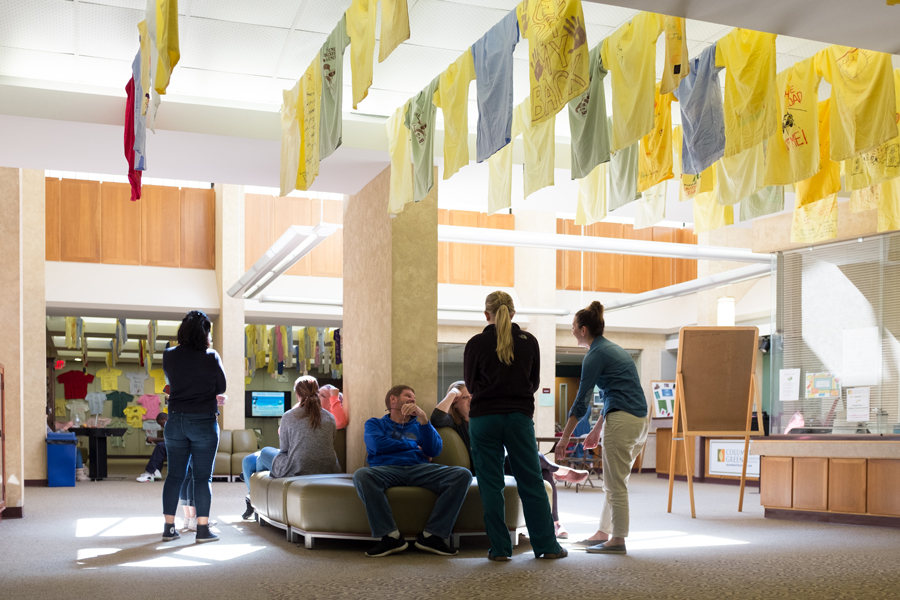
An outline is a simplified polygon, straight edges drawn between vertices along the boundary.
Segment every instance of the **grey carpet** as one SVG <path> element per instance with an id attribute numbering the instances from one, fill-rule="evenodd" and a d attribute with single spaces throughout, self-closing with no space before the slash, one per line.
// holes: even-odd
<path id="1" fill-rule="evenodd" d="M 597 556 L 573 548 L 569 558 L 556 561 L 535 560 L 524 537 L 510 564 L 486 561 L 487 543 L 485 538 L 463 538 L 460 555 L 446 559 L 414 550 L 383 559 L 368 559 L 363 553 L 371 543 L 321 540 L 313 551 L 286 541 L 283 531 L 238 520 L 246 490 L 242 483 L 213 483 L 213 517 L 219 519 L 221 542 L 195 546 L 192 533 L 169 545 L 159 542 L 162 482 L 142 484 L 133 481 L 143 466 L 131 460 L 111 463 L 111 471 L 129 477 L 123 481 L 87 482 L 72 488 L 27 488 L 25 519 L 0 522 L 0 598 L 117 598 L 203 598 L 230 599 L 281 598 L 328 599 L 528 598 L 783 598 L 900 598 L 900 531 L 868 527 L 763 520 L 757 490 L 748 490 L 743 514 L 737 512 L 737 487 L 696 485 L 697 520 L 690 520 L 686 485 L 677 485 L 673 515 L 665 513 L 666 483 L 649 473 L 632 477 L 632 531 L 628 556 Z M 595 531 L 603 492 L 592 489 L 560 492 L 561 512 L 573 541 Z"/>

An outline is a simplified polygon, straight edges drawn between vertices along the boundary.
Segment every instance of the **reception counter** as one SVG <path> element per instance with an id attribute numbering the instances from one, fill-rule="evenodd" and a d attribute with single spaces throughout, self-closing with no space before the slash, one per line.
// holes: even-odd
<path id="1" fill-rule="evenodd" d="M 900 528 L 900 435 L 775 435 L 751 440 L 750 454 L 761 456 L 761 502 L 768 518 L 876 525 Z"/>

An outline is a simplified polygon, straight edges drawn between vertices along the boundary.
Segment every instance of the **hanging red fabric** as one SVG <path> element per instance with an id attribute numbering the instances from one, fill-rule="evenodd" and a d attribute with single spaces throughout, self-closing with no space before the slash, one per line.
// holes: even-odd
<path id="1" fill-rule="evenodd" d="M 128 164 L 128 177 L 131 188 L 131 200 L 135 201 L 141 198 L 141 182 L 142 172 L 134 170 L 134 158 L 135 154 L 134 149 L 135 136 L 134 127 L 134 98 L 135 88 L 133 76 L 126 86 L 126 92 L 127 98 L 126 102 L 125 125 L 124 146 L 125 154 Z"/>

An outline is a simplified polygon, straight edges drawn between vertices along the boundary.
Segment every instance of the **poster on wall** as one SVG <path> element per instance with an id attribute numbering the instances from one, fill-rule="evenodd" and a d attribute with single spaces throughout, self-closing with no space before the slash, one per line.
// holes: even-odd
<path id="1" fill-rule="evenodd" d="M 651 381 L 651 387 L 653 395 L 653 414 L 654 418 L 665 418 L 673 416 L 675 392 L 675 381 Z"/>
<path id="2" fill-rule="evenodd" d="M 709 443 L 709 475 L 735 476 L 740 477 L 743 466 L 744 440 L 718 440 L 712 439 Z M 747 477 L 759 477 L 760 471 L 760 456 L 750 454 L 747 466 Z"/>
<path id="3" fill-rule="evenodd" d="M 842 330 L 842 348 L 843 352 L 842 373 L 842 385 L 847 386 L 871 386 L 878 385 L 882 362 L 882 345 L 878 327 L 867 327 L 869 328 L 847 329 Z"/>
<path id="4" fill-rule="evenodd" d="M 826 372 L 822 373 L 806 373 L 806 398 L 828 398 L 830 397 L 841 398 L 841 384 L 839 378 L 835 377 L 830 373 Z"/>
<path id="5" fill-rule="evenodd" d="M 793 369 L 781 369 L 780 372 L 779 398 L 781 402 L 795 401 L 799 401 L 800 369 L 797 368 Z"/>
<path id="6" fill-rule="evenodd" d="M 870 419 L 870 387 L 847 388 L 847 408 L 846 421 L 851 422 L 868 422 Z"/>

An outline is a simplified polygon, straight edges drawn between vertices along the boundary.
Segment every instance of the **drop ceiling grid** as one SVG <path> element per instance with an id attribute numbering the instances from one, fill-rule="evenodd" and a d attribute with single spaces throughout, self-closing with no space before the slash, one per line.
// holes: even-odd
<path id="1" fill-rule="evenodd" d="M 344 13 L 351 4 L 350 0 L 305 0 L 302 11 L 299 26 L 301 30 L 330 34 Z"/>
<path id="2" fill-rule="evenodd" d="M 127 8 L 144 11 L 146 7 L 146 0 L 79 0 L 79 5 L 93 4 L 94 5 L 114 7 Z M 183 8 L 180 5 L 179 8 Z"/>
<path id="3" fill-rule="evenodd" d="M 437 47 L 455 50 L 459 53 L 469 48 L 504 17 L 508 11 L 469 5 L 462 5 L 434 0 L 420 0 L 410 12 L 410 28 L 411 36 L 408 43 L 412 45 Z"/>
<path id="4" fill-rule="evenodd" d="M 144 19 L 145 12 L 132 9 L 86 4 L 79 4 L 78 14 L 79 52 L 82 55 L 111 59 L 132 59 L 139 47 L 139 38 L 138 23 Z"/>
<path id="5" fill-rule="evenodd" d="M 263 1 L 233 0 L 193 0 L 191 7 L 191 17 L 217 20 L 287 29 L 291 27 L 298 9 L 305 0 L 267 0 Z M 327 0 L 314 3 L 331 4 L 334 0 Z M 180 3 L 184 6 L 184 0 Z"/>
<path id="6" fill-rule="evenodd" d="M 0 46 L 0 73 L 13 77 L 34 78 L 39 74 L 39 78 L 53 81 L 74 82 L 78 80 L 76 69 L 76 57 L 72 54 L 66 54 Z"/>
<path id="7" fill-rule="evenodd" d="M 0 45 L 10 47 L 42 51 L 75 54 L 74 32 L 74 3 L 61 0 L 4 0 L 0 5 Z"/>
<path id="8" fill-rule="evenodd" d="M 201 18 L 191 18 L 190 32 L 181 55 L 182 64 L 187 67 L 234 73 L 267 76 L 271 76 L 288 34 L 288 29 L 213 20 Z"/>
<path id="9" fill-rule="evenodd" d="M 276 77 L 295 80 L 299 79 L 311 63 L 318 55 L 321 48 L 328 36 L 323 33 L 301 32 L 295 30 L 290 33 L 285 52 Z M 271 69 L 275 68 L 277 57 L 271 61 Z M 345 61 L 349 54 L 349 49 L 345 53 Z M 349 76 L 349 70 L 345 71 Z"/>

